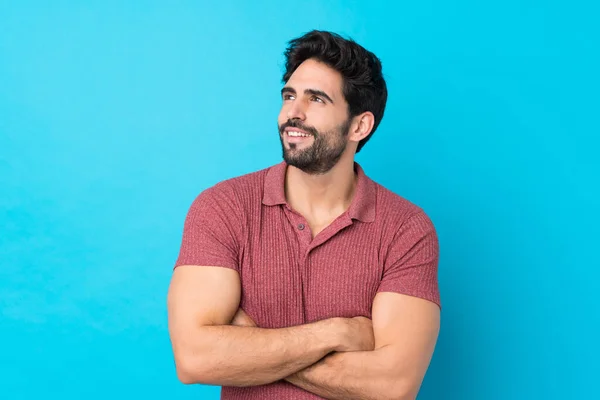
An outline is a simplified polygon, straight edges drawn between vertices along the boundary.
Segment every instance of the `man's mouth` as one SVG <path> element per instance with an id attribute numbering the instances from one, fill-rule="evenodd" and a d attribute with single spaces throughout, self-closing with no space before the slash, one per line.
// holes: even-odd
<path id="1" fill-rule="evenodd" d="M 306 141 L 313 136 L 313 135 L 301 130 L 297 128 L 286 128 L 284 132 L 286 136 L 288 143 L 301 143 Z"/>
<path id="2" fill-rule="evenodd" d="M 286 132 L 289 137 L 306 137 L 313 136 L 305 132 L 297 130 L 287 130 Z"/>

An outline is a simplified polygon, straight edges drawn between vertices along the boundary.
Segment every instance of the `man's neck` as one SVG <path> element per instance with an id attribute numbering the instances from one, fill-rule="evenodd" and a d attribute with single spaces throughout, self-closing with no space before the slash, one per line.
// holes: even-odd
<path id="1" fill-rule="evenodd" d="M 286 198 L 292 208 L 310 220 L 326 220 L 335 218 L 347 210 L 353 198 L 356 184 L 356 178 L 353 157 L 343 157 L 331 170 L 324 174 L 308 174 L 293 166 L 288 166 L 286 174 L 286 182 L 285 186 Z"/>

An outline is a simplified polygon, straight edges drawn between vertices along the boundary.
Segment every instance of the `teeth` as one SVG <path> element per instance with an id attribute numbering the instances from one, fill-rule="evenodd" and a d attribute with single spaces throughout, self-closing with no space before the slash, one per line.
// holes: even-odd
<path id="1" fill-rule="evenodd" d="M 294 137 L 307 137 L 311 135 L 306 134 L 296 131 L 287 131 L 288 135 Z"/>

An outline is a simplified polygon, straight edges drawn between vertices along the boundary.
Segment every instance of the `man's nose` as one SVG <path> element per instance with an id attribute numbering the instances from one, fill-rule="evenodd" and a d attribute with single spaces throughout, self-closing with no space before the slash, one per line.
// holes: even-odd
<path id="1" fill-rule="evenodd" d="M 302 101 L 298 100 L 295 100 L 288 109 L 287 116 L 288 120 L 295 119 L 305 120 L 306 117 L 305 112 L 305 106 Z"/>

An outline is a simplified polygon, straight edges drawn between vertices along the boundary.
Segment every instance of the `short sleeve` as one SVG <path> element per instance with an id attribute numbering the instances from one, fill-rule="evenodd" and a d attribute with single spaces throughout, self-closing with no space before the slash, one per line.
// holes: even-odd
<path id="1" fill-rule="evenodd" d="M 378 292 L 395 292 L 425 299 L 435 303 L 441 307 L 437 273 L 438 269 L 439 249 L 438 238 L 433 223 L 424 212 L 420 211 L 412 216 L 402 224 L 394 238 L 384 263 L 384 269 Z"/>
<path id="2" fill-rule="evenodd" d="M 239 272 L 239 248 L 241 229 L 239 208 L 236 203 L 233 191 L 225 191 L 222 184 L 207 189 L 197 196 L 190 207 L 186 216 L 180 250 L 174 268 L 183 265 L 217 266 L 234 269 Z"/>

